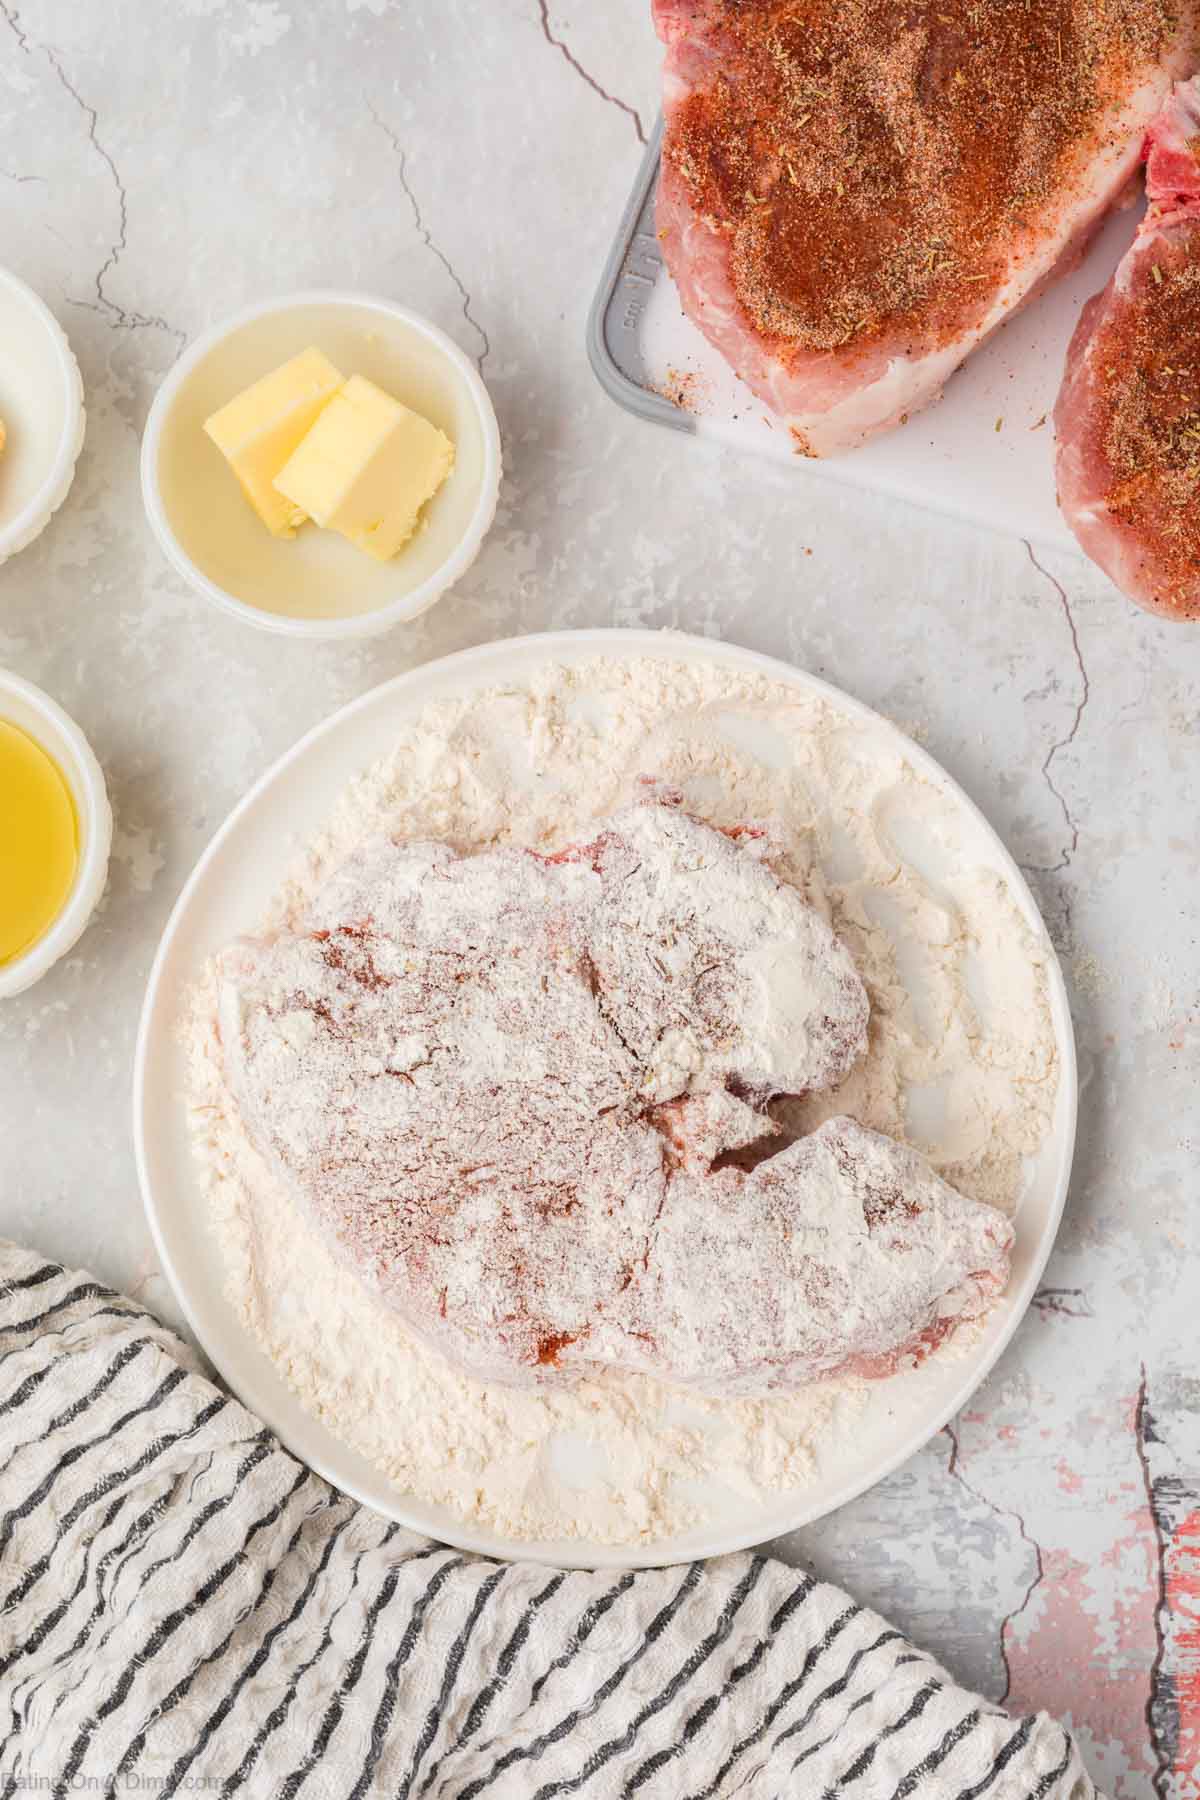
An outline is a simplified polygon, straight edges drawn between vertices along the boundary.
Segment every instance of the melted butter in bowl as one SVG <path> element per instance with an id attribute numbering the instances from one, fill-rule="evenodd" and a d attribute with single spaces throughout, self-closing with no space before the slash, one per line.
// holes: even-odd
<path id="1" fill-rule="evenodd" d="M 11 964 L 40 941 L 63 910 L 75 879 L 79 858 L 78 823 L 69 786 L 56 762 L 28 733 L 0 717 L 0 967 Z"/>
<path id="2" fill-rule="evenodd" d="M 0 669 L 0 1000 L 19 994 L 41 978 L 80 938 L 104 890 L 111 844 L 112 820 L 102 771 L 81 730 L 50 697 L 20 678 Z"/>
<path id="3" fill-rule="evenodd" d="M 168 559 L 190 584 L 223 609 L 263 629 L 312 639 L 369 635 L 424 612 L 471 565 L 494 516 L 500 476 L 499 433 L 490 399 L 473 363 L 445 334 L 414 313 L 387 300 L 351 294 L 315 293 L 262 304 L 196 342 L 178 363 L 156 396 L 141 449 L 143 494 L 150 523 Z M 455 445 L 454 469 L 422 512 L 419 530 L 392 560 L 377 562 L 334 532 L 305 527 L 292 539 L 271 536 L 250 506 L 204 430 L 205 421 L 270 371 L 315 346 L 345 375 L 359 374 L 431 423 Z"/>

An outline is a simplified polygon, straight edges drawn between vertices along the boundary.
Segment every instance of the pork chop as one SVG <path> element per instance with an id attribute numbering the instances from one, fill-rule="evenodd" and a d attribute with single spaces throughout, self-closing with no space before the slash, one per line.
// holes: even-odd
<path id="1" fill-rule="evenodd" d="M 1138 235 L 1106 289 L 1087 304 L 1073 337 L 1056 410 L 1058 499 L 1064 515 L 1083 548 L 1128 597 L 1149 610 L 1181 620 L 1200 618 L 1200 79 L 1178 86 L 1148 132 L 1147 211 Z"/>
<path id="2" fill-rule="evenodd" d="M 1005 1285 L 1013 1229 L 996 1209 L 968 1200 L 942 1180 L 916 1151 L 839 1116 L 746 1171 L 734 1165 L 695 1168 L 673 1177 L 643 1275 L 629 1297 L 633 1320 L 622 1319 L 626 1340 L 613 1359 L 654 1374 L 667 1365 L 673 1380 L 709 1392 L 750 1394 L 848 1375 L 871 1379 L 890 1375 L 907 1357 L 919 1360 L 967 1319 L 979 1316 Z"/>
<path id="3" fill-rule="evenodd" d="M 757 1391 L 854 1367 L 884 1370 L 907 1348 L 918 1354 L 943 1319 L 979 1309 L 1005 1279 L 1008 1226 L 999 1214 L 956 1195 L 910 1152 L 843 1119 L 749 1167 L 738 1156 L 777 1131 L 764 1107 L 772 1095 L 833 1087 L 865 1050 L 869 1002 L 849 956 L 825 922 L 762 861 L 752 834 L 729 835 L 658 803 L 630 808 L 554 857 L 506 847 L 463 857 L 444 844 L 370 843 L 328 881 L 297 928 L 234 946 L 220 957 L 219 1031 L 228 1082 L 251 1140 L 338 1252 L 418 1334 L 472 1375 L 513 1383 L 574 1379 L 601 1367 L 637 1368 L 711 1392 Z"/>
<path id="4" fill-rule="evenodd" d="M 820 457 L 852 448 L 934 400 L 961 361 L 1044 283 L 1078 256 L 1093 228 L 1136 175 L 1144 132 L 1176 77 L 1195 67 L 1195 11 L 1168 0 L 802 0 L 653 0 L 655 23 L 665 43 L 665 128 L 658 202 L 659 236 L 685 310 L 752 390 L 790 428 L 798 451 Z"/>

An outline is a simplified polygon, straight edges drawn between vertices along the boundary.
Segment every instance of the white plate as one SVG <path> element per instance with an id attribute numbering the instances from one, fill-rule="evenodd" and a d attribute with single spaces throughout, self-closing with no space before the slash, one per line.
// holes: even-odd
<path id="1" fill-rule="evenodd" d="M 916 1451 L 965 1403 L 1006 1346 L 1029 1303 L 1048 1256 L 1065 1200 L 1074 1139 L 1076 1100 L 1074 1044 L 1063 980 L 1034 902 L 1013 860 L 975 807 L 931 758 L 876 715 L 815 678 L 767 657 L 708 640 L 660 633 L 596 630 L 536 636 L 481 647 L 414 670 L 363 696 L 310 733 L 274 766 L 238 805 L 205 852 L 174 908 L 151 972 L 137 1048 L 134 1093 L 134 1131 L 142 1193 L 161 1261 L 197 1339 L 232 1389 L 307 1463 L 343 1490 L 411 1528 L 477 1552 L 579 1567 L 653 1566 L 761 1543 L 819 1518 L 872 1485 Z M 225 1300 L 219 1249 L 205 1222 L 205 1200 L 185 1121 L 185 1056 L 176 1036 L 183 994 L 207 956 L 259 921 L 302 842 L 322 830 L 351 779 L 391 748 L 400 725 L 432 700 L 456 698 L 479 688 L 520 679 L 545 662 L 577 664 L 600 654 L 704 663 L 777 681 L 829 701 L 856 722 L 898 740 L 909 763 L 952 802 L 960 850 L 1005 879 L 1045 955 L 1061 1074 L 1051 1134 L 1034 1164 L 1017 1217 L 1011 1284 L 977 1342 L 961 1355 L 937 1358 L 875 1387 L 849 1441 L 831 1450 L 815 1481 L 772 1504 L 747 1508 L 736 1529 L 707 1527 L 647 1545 L 612 1548 L 572 1542 L 518 1542 L 464 1523 L 450 1512 L 406 1497 L 306 1411 Z"/>

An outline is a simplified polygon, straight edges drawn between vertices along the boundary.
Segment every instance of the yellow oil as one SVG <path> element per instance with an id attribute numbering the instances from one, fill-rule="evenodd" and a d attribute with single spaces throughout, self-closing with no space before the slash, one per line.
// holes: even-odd
<path id="1" fill-rule="evenodd" d="M 70 790 L 58 766 L 39 744 L 20 728 L 0 718 L 0 967 L 27 952 L 51 927 L 69 896 L 78 864 L 78 824 Z"/>

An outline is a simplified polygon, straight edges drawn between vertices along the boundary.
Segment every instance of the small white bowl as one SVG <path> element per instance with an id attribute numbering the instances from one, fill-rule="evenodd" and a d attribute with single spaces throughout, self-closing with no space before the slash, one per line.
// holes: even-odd
<path id="1" fill-rule="evenodd" d="M 7 429 L 7 442 L 0 456 L 0 563 L 27 546 L 41 533 L 70 490 L 85 431 L 83 388 L 79 369 L 64 332 L 45 303 L 18 277 L 0 267 L 0 416 Z"/>
<path id="2" fill-rule="evenodd" d="M 473 363 L 445 333 L 412 311 L 384 298 L 319 290 L 260 303 L 199 338 L 178 361 L 158 392 L 148 418 L 141 453 L 142 496 L 151 526 L 170 563 L 198 592 L 235 617 L 268 631 L 311 639 L 370 636 L 423 613 L 470 567 L 495 516 L 501 470 L 500 434 L 487 389 Z M 204 419 L 254 381 L 310 345 L 320 348 L 346 376 L 360 372 L 443 429 L 456 445 L 455 467 L 425 509 L 416 536 L 389 563 L 377 562 L 334 532 L 307 525 L 291 540 L 272 537 L 248 505 L 232 472 L 203 430 Z"/>
<path id="3" fill-rule="evenodd" d="M 112 818 L 103 772 L 82 731 L 57 703 L 33 684 L 0 669 L 0 719 L 23 730 L 52 757 L 69 785 L 76 812 L 79 841 L 76 876 L 63 908 L 47 932 L 20 957 L 0 966 L 0 1000 L 21 993 L 42 977 L 79 940 L 103 893 L 111 848 Z"/>

